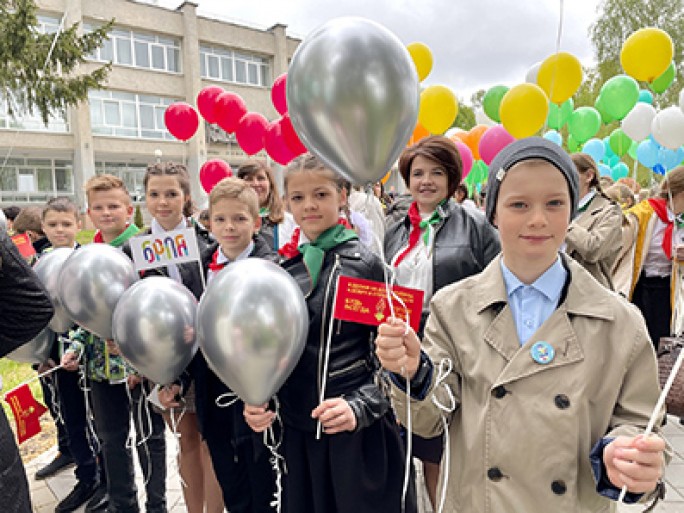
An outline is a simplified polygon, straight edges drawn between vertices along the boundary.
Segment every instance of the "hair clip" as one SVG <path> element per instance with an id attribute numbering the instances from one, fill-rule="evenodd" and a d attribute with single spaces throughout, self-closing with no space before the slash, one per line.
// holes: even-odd
<path id="1" fill-rule="evenodd" d="M 505 175 L 506 171 L 502 168 L 501 168 L 497 171 L 496 175 L 496 179 L 499 181 L 502 181 Z"/>

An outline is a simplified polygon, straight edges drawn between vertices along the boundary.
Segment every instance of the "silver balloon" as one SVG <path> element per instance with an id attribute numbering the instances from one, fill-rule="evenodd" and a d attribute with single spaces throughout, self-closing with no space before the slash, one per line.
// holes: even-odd
<path id="1" fill-rule="evenodd" d="M 416 125 L 420 98 L 417 72 L 408 51 L 398 38 L 383 26 L 363 18 L 344 17 L 332 20 L 317 29 L 302 42 L 294 54 L 287 76 L 287 103 L 292 123 L 303 144 L 327 165 L 359 185 L 376 182 L 386 174 L 402 152 Z"/>
<path id="2" fill-rule="evenodd" d="M 112 339 L 112 314 L 119 299 L 126 289 L 139 279 L 132 262 L 124 253 L 109 245 L 93 243 L 85 246 L 72 254 L 63 264 L 58 286 L 61 302 L 69 315 L 76 323 L 99 336 L 106 339 Z"/>
<path id="3" fill-rule="evenodd" d="M 39 259 L 33 268 L 36 274 L 46 289 L 53 305 L 55 312 L 48 326 L 56 333 L 62 333 L 70 329 L 74 323 L 67 312 L 62 303 L 59 294 L 59 278 L 63 264 L 73 252 L 73 248 L 58 248 L 49 252 Z"/>
<path id="4" fill-rule="evenodd" d="M 303 295 L 294 279 L 285 271 L 273 263 L 261 259 L 251 258 L 231 264 L 214 277 L 200 301 L 197 317 L 198 343 L 209 365 L 222 381 L 248 404 L 260 405 L 268 401 L 279 389 L 295 367 L 304 348 L 308 329 L 308 313 Z"/>
<path id="5" fill-rule="evenodd" d="M 55 335 L 53 331 L 46 327 L 35 338 L 19 347 L 5 356 L 10 359 L 17 362 L 33 364 L 39 364 L 47 361 L 49 357 L 52 346 L 55 340 Z"/>
<path id="6" fill-rule="evenodd" d="M 167 277 L 150 277 L 136 283 L 123 293 L 115 308 L 112 321 L 113 337 L 123 355 L 133 366 L 141 374 L 159 384 L 168 384 L 174 381 L 184 370 L 192 359 L 197 349 L 195 338 L 195 321 L 197 309 L 197 301 L 193 295 L 186 287 Z"/>

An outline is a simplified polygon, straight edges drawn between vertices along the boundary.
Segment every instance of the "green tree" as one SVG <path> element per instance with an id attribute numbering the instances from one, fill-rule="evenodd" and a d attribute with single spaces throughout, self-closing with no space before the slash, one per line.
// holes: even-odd
<path id="1" fill-rule="evenodd" d="M 135 208 L 134 217 L 134 223 L 138 228 L 142 230 L 144 227 L 144 220 L 141 208 L 142 207 L 138 204 Z"/>
<path id="2" fill-rule="evenodd" d="M 457 116 L 452 125 L 452 127 L 457 127 L 468 131 L 476 125 L 475 114 L 474 109 L 459 99 L 459 110 Z"/>
<path id="3" fill-rule="evenodd" d="M 601 84 L 610 78 L 622 72 L 619 59 L 622 45 L 629 35 L 641 28 L 650 27 L 660 28 L 669 34 L 674 44 L 674 57 L 678 78 L 669 89 L 660 95 L 655 95 L 655 103 L 662 107 L 674 104 L 682 87 L 684 68 L 684 0 L 603 0 L 599 7 L 600 15 L 590 29 L 590 35 L 595 51 L 598 75 Z M 641 87 L 648 87 L 645 83 Z"/>
<path id="4" fill-rule="evenodd" d="M 0 95 L 14 95 L 21 107 L 39 113 L 43 121 L 47 124 L 50 114 L 58 112 L 65 113 L 67 107 L 74 105 L 87 98 L 88 90 L 102 88 L 112 64 L 103 65 L 90 73 L 84 73 L 77 68 L 85 62 L 87 56 L 97 49 L 107 37 L 108 32 L 113 24 L 113 20 L 94 31 L 78 36 L 78 23 L 62 30 L 55 39 L 55 34 L 43 34 L 38 31 L 37 6 L 33 0 L 0 0 L 0 63 Z M 8 102 L 10 112 L 14 113 L 12 102 Z"/>

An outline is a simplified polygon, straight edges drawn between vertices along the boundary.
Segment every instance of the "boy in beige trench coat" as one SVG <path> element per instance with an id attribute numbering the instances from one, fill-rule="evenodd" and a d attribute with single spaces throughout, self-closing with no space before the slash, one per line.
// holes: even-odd
<path id="1" fill-rule="evenodd" d="M 578 183 L 571 159 L 560 147 L 541 138 L 528 138 L 511 143 L 491 163 L 487 194 L 487 217 L 499 230 L 503 252 L 482 273 L 442 289 L 433 297 L 422 350 L 417 336 L 398 318 L 380 326 L 376 353 L 391 377 L 393 398 L 399 417 L 406 423 L 409 396 L 413 431 L 424 437 L 435 436 L 445 431 L 441 415 L 446 415 L 451 463 L 442 476 L 446 512 L 490 513 L 613 512 L 622 486 L 628 488 L 626 502 L 649 501 L 660 491 L 666 445 L 661 436 L 642 437 L 659 394 L 656 360 L 642 317 L 634 306 L 599 284 L 581 266 L 559 252 L 569 224 L 577 209 Z M 455 408 L 446 414 L 437 403 L 448 409 L 452 401 Z M 407 375 L 410 379 L 409 395 L 404 389 Z M 662 410 L 656 426 L 661 426 Z"/>

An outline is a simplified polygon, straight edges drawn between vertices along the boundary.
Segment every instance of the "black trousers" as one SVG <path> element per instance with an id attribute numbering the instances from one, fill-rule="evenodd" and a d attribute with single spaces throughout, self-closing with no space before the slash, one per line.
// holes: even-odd
<path id="1" fill-rule="evenodd" d="M 80 372 L 71 372 L 61 369 L 53 373 L 56 382 L 62 417 L 68 440 L 68 449 L 76 463 L 75 475 L 78 480 L 87 483 L 93 482 L 98 477 L 96 448 L 99 444 L 93 437 L 88 426 L 84 391 L 81 388 L 79 382 Z"/>
<path id="2" fill-rule="evenodd" d="M 670 277 L 647 277 L 642 274 L 637 283 L 633 294 L 632 301 L 640 310 L 644 317 L 651 340 L 656 350 L 658 349 L 659 339 L 670 335 L 670 326 L 672 313 L 670 299 Z"/>

